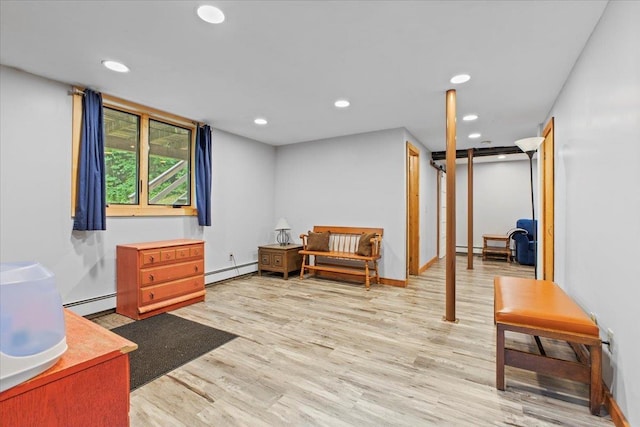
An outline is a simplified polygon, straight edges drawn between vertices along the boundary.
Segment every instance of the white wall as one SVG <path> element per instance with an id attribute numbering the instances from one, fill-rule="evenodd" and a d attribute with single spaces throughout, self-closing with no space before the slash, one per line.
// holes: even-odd
<path id="1" fill-rule="evenodd" d="M 39 262 L 55 274 L 58 288 L 65 304 L 97 298 L 97 302 L 73 307 L 77 313 L 86 314 L 115 307 L 115 245 L 126 243 L 181 238 L 205 239 L 205 266 L 208 274 L 234 265 L 228 259 L 228 252 L 233 251 L 238 265 L 256 262 L 258 245 L 269 241 L 273 225 L 275 149 L 271 146 L 215 130 L 212 140 L 213 161 L 212 227 L 198 227 L 196 217 L 167 217 L 107 218 L 107 230 L 99 232 L 73 232 L 70 209 L 71 181 L 71 98 L 67 93 L 69 86 L 5 67 L 0 67 L 0 190 L 0 261 L 7 262 L 26 260 Z M 256 264 L 207 276 L 206 283 L 256 270 Z"/>
<path id="2" fill-rule="evenodd" d="M 482 234 L 504 234 L 516 225 L 517 220 L 523 218 L 531 218 L 531 190 L 529 163 L 528 159 L 523 160 L 492 162 L 474 162 L 473 169 L 473 177 L 474 197 L 473 202 L 474 214 L 473 245 L 477 252 L 481 252 L 483 244 Z M 466 162 L 456 165 L 456 244 L 458 251 L 467 252 L 467 202 L 468 174 Z M 534 184 L 534 194 L 536 206 L 541 206 L 535 183 L 537 179 L 537 162 L 535 157 L 533 164 Z M 537 212 L 535 218 L 539 220 Z"/>
<path id="3" fill-rule="evenodd" d="M 631 425 L 640 426 L 640 338 L 637 315 L 640 298 L 640 265 L 638 258 L 640 235 L 640 50 L 640 2 L 611 1 L 561 92 L 551 113 L 555 118 L 556 239 L 555 279 L 588 312 L 596 312 L 603 338 L 608 327 L 615 332 L 613 354 L 606 351 L 604 363 L 605 379 Z"/>
<path id="4" fill-rule="evenodd" d="M 312 229 L 314 225 L 370 226 L 384 228 L 382 259 L 379 264 L 381 277 L 402 280 L 406 278 L 406 240 L 405 146 L 404 129 L 386 130 L 282 146 L 277 147 L 277 161 L 275 185 L 276 190 L 275 217 L 286 217 L 292 229 L 291 234 L 295 241 L 299 243 L 299 235 Z"/>
<path id="5" fill-rule="evenodd" d="M 215 272 L 234 265 L 229 259 L 229 253 L 233 252 L 237 265 L 258 262 L 257 246 L 273 242 L 273 228 L 277 220 L 273 215 L 275 194 L 273 185 L 275 177 L 276 159 L 275 147 L 215 129 L 212 138 L 213 173 L 212 180 L 212 227 L 204 227 L 208 265 L 207 272 Z M 220 280 L 250 271 L 257 271 L 257 263 L 253 266 L 228 272 L 221 275 L 210 275 L 208 282 Z"/>

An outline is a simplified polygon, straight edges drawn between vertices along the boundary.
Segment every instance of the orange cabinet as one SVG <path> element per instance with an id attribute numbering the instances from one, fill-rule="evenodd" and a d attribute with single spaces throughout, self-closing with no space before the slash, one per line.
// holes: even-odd
<path id="1" fill-rule="evenodd" d="M 105 427 L 129 425 L 129 359 L 128 352 L 135 350 L 137 345 L 65 309 L 66 336 L 68 349 L 55 365 L 32 379 L 0 393 L 0 426 L 40 426 L 53 427 L 86 426 Z"/>
<path id="2" fill-rule="evenodd" d="M 117 303 L 116 312 L 134 319 L 142 319 L 200 301 L 204 301 L 204 242 L 199 240 L 183 240 L 175 240 L 119 245 L 116 250 L 117 264 Z"/>

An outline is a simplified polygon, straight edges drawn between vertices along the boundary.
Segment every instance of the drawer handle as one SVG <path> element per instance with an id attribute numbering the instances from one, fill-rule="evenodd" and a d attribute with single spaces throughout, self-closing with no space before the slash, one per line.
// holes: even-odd
<path id="1" fill-rule="evenodd" d="M 154 281 L 154 276 L 155 275 L 151 274 L 149 276 L 150 281 Z"/>
<path id="2" fill-rule="evenodd" d="M 154 256 L 150 256 L 150 262 L 154 262 Z"/>
<path id="3" fill-rule="evenodd" d="M 153 300 L 154 298 L 154 294 L 152 291 L 150 294 L 150 299 Z"/>
<path id="4" fill-rule="evenodd" d="M 198 266 L 195 266 L 195 271 L 198 272 Z"/>

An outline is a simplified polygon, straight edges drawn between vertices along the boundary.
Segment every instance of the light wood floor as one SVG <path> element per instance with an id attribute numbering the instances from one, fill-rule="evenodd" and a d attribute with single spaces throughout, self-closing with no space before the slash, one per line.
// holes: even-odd
<path id="1" fill-rule="evenodd" d="M 493 322 L 493 276 L 498 275 L 533 277 L 532 268 L 496 261 L 475 260 L 475 270 L 466 270 L 466 258 L 458 257 L 456 324 L 442 321 L 444 310 L 444 261 L 439 262 L 419 277 L 411 277 L 408 288 L 373 285 L 368 293 L 363 286 L 319 279 L 298 280 L 295 276 L 286 281 L 280 276 L 251 276 L 211 286 L 207 290 L 206 301 L 172 312 L 186 318 L 237 334 L 238 338 L 138 389 L 131 393 L 131 426 L 316 426 L 413 426 L 446 425 L 542 426 L 551 425 L 590 426 L 613 425 L 609 417 L 601 418 L 590 415 L 588 408 L 588 387 L 573 382 L 540 376 L 513 368 L 506 367 L 506 392 L 495 390 L 495 328 Z M 542 340 L 550 354 L 568 356 L 573 354 L 566 344 Z M 108 328 L 130 321 L 115 313 L 94 320 Z M 516 347 L 532 347 L 534 341 L 514 334 L 508 336 L 508 343 Z"/>

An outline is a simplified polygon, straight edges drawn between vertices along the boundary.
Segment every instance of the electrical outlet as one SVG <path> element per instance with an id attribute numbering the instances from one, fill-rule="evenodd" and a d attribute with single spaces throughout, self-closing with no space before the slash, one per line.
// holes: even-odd
<path id="1" fill-rule="evenodd" d="M 589 316 L 593 322 L 597 325 L 598 325 L 597 316 L 594 312 L 590 312 Z"/>
<path id="2" fill-rule="evenodd" d="M 613 353 L 614 343 L 614 334 L 612 330 L 608 328 L 607 331 L 607 340 L 609 343 L 609 345 L 608 345 L 610 353 Z"/>
<path id="3" fill-rule="evenodd" d="M 234 259 L 234 255 L 231 251 L 229 254 L 229 261 L 233 261 Z"/>

